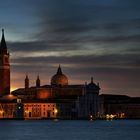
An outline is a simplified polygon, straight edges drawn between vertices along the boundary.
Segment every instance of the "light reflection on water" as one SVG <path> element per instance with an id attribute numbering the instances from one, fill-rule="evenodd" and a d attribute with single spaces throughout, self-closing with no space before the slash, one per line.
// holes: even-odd
<path id="1" fill-rule="evenodd" d="M 0 121 L 0 140 L 51 140 L 110 140 L 108 139 L 115 140 L 139 140 L 140 136 L 140 120 L 123 120 L 103 121 L 66 121 L 60 120 L 56 121 L 46 120 L 40 120 L 42 121 L 36 120 L 38 121 Z"/>

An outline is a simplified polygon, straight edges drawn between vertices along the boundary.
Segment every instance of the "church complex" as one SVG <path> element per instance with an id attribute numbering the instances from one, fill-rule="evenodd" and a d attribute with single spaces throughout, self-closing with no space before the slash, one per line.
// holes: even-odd
<path id="1" fill-rule="evenodd" d="M 2 37 L 0 47 L 0 119 L 86 119 L 109 118 L 140 118 L 140 98 L 134 98 L 123 95 L 99 95 L 100 88 L 99 83 L 95 83 L 92 76 L 89 83 L 81 85 L 80 84 L 74 85 L 69 84 L 69 80 L 68 76 L 64 74 L 60 65 L 57 69 L 56 74 L 54 74 L 50 80 L 50 84 L 41 85 L 39 74 L 36 80 L 36 85 L 30 88 L 30 80 L 27 74 L 25 80 L 25 87 L 17 89 L 10 93 L 10 60 L 9 62 L 10 56 L 7 47 L 4 35 L 4 30 L 2 30 Z"/>

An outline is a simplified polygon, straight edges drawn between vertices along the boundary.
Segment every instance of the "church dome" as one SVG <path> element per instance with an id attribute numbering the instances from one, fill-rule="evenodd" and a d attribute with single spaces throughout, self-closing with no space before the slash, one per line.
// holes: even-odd
<path id="1" fill-rule="evenodd" d="M 51 85 L 56 85 L 57 86 L 62 85 L 60 86 L 68 85 L 68 80 L 67 76 L 63 74 L 60 66 L 59 65 L 57 72 L 51 79 Z"/>
<path id="2" fill-rule="evenodd" d="M 91 77 L 91 82 L 87 85 L 88 89 L 95 89 L 100 90 L 99 83 L 96 85 L 93 81 L 93 77 Z"/>

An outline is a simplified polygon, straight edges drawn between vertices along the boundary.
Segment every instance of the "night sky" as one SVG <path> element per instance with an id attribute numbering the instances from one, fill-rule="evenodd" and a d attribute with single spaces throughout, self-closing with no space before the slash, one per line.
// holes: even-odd
<path id="1" fill-rule="evenodd" d="M 93 76 L 95 83 L 99 81 L 101 88 L 101 94 L 123 94 L 133 96 L 140 96 L 140 0 L 0 0 L 0 29 L 5 28 L 5 36 L 11 59 L 11 82 L 12 90 L 20 87 L 24 87 L 24 79 L 26 74 L 28 74 L 30 79 L 30 85 L 34 87 L 36 78 L 39 72 L 41 84 L 50 84 L 50 79 L 56 72 L 58 66 L 60 63 L 64 73 L 68 76 L 70 84 L 83 84 L 86 82 L 90 82 L 90 77 Z"/>

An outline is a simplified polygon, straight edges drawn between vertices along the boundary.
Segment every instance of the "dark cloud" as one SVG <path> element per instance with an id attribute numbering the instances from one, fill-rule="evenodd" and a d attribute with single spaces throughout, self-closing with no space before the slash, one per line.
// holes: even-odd
<path id="1" fill-rule="evenodd" d="M 97 40 L 101 40 L 103 37 L 103 42 L 104 40 L 118 41 L 119 37 L 124 37 L 120 40 L 124 40 L 125 42 L 128 36 L 130 40 L 134 40 L 133 35 L 135 38 L 136 34 L 130 33 L 134 30 L 139 29 L 139 16 L 140 10 L 135 13 L 135 9 L 134 4 L 136 7 L 138 2 L 134 2 L 127 3 L 125 2 L 127 5 L 122 5 L 121 6 L 122 2 L 116 1 L 111 2 L 109 1 L 105 2 L 91 1 L 89 3 L 86 1 L 81 0 L 79 1 L 65 1 L 61 2 L 55 1 L 49 3 L 50 8 L 45 10 L 44 13 L 40 13 L 42 20 L 39 26 L 40 26 L 42 30 L 41 35 L 40 37 L 46 39 L 50 39 L 53 41 L 58 42 L 62 41 L 70 43 L 70 42 L 74 40 L 79 42 L 83 40 L 83 38 L 86 38 L 86 35 L 89 34 L 88 38 L 92 38 L 93 42 L 97 37 Z M 101 39 L 98 39 L 98 34 L 102 34 Z M 110 35 L 107 39 L 105 37 L 109 35 L 108 34 Z M 110 36 L 114 36 L 113 40 Z M 133 18 L 133 14 L 135 15 Z"/>
<path id="2" fill-rule="evenodd" d="M 128 48 L 127 49 L 126 51 L 130 53 L 135 53 L 140 54 L 140 48 L 138 43 L 138 47 L 132 46 L 134 47 Z"/>
<path id="3" fill-rule="evenodd" d="M 63 44 L 58 42 L 57 41 L 57 45 L 56 42 L 52 42 L 40 41 L 30 41 L 28 42 L 10 42 L 8 43 L 9 47 L 9 50 L 12 52 L 30 52 L 34 51 L 38 52 L 43 51 L 57 51 L 64 50 L 62 51 L 68 50 L 72 50 L 81 49 L 83 48 L 79 46 L 76 44 L 72 44 L 74 43 L 68 44 L 63 42 Z"/>
<path id="4" fill-rule="evenodd" d="M 39 65 L 50 64 L 48 65 L 56 64 L 60 64 L 58 63 L 71 65 L 73 64 L 77 65 L 81 65 L 81 68 L 83 64 L 86 64 L 87 66 L 94 67 L 104 67 L 104 66 L 108 67 L 129 68 L 140 68 L 140 55 L 138 54 L 126 54 L 122 55 L 118 54 L 114 54 L 112 55 L 90 55 L 70 56 L 56 56 L 38 57 L 20 57 L 12 59 L 13 65 L 15 64 L 22 65 L 27 65 L 27 66 L 31 64 L 34 65 Z"/>
<path id="5" fill-rule="evenodd" d="M 9 49 L 12 52 L 27 52 L 38 51 L 36 52 L 45 51 L 61 51 L 76 50 L 85 50 L 87 45 L 90 44 L 90 46 L 93 46 L 93 49 L 96 43 L 101 44 L 103 45 L 98 47 L 103 48 L 107 48 L 111 46 L 113 51 L 115 44 L 120 45 L 120 43 L 126 43 L 126 44 L 130 43 L 132 44 L 130 48 L 129 49 L 127 45 L 124 46 L 122 47 L 127 49 L 125 50 L 132 50 L 132 52 L 135 50 L 139 50 L 140 40 L 140 35 L 133 35 L 115 36 L 91 36 L 87 35 L 85 36 L 81 36 L 73 39 L 69 39 L 67 36 L 62 39 L 62 38 L 59 40 L 43 41 L 37 41 L 19 42 L 10 42 L 8 43 Z M 138 45 L 134 45 L 137 43 L 138 43 Z M 107 43 L 108 45 L 108 46 L 106 45 Z M 120 52 L 115 52 L 118 53 Z"/>

